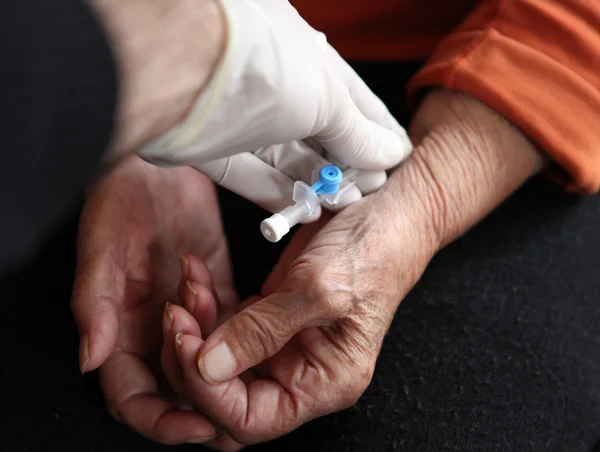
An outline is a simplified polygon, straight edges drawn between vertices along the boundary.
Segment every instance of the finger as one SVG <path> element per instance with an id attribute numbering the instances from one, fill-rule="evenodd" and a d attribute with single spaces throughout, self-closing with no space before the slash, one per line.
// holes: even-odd
<path id="1" fill-rule="evenodd" d="M 327 320 L 328 313 L 319 307 L 321 303 L 309 302 L 303 295 L 281 292 L 264 298 L 239 312 L 213 332 L 207 339 L 202 349 L 199 364 L 200 371 L 207 382 L 215 384 L 226 381 L 269 358 L 279 352 L 292 336 L 302 329 L 322 324 Z"/>
<path id="2" fill-rule="evenodd" d="M 103 364 L 115 346 L 119 326 L 118 307 L 122 302 L 125 294 L 125 276 L 121 267 L 110 253 L 105 253 L 93 259 L 80 259 L 77 269 L 71 300 L 71 308 L 81 337 L 80 348 L 80 368 L 82 373 L 94 370 Z"/>
<path id="3" fill-rule="evenodd" d="M 211 178 L 217 184 L 245 198 L 271 213 L 277 213 L 293 204 L 292 196 L 294 181 L 277 169 L 250 153 L 242 153 L 237 155 L 201 164 L 196 164 L 194 168 Z M 305 218 L 305 223 L 317 220 L 321 212 L 320 205 L 313 216 Z"/>
<path id="4" fill-rule="evenodd" d="M 194 319 L 191 314 L 179 306 L 167 304 L 165 307 L 165 314 L 163 317 L 163 330 L 164 340 L 161 358 L 162 362 L 162 369 L 166 376 L 169 383 L 178 395 L 189 404 L 183 370 L 176 352 L 176 343 L 175 339 L 178 334 L 188 334 L 193 336 L 200 337 L 201 331 L 197 323 Z M 241 449 L 241 445 L 235 442 L 226 434 L 221 432 L 214 438 L 204 443 L 205 446 L 222 451 L 236 451 Z"/>
<path id="5" fill-rule="evenodd" d="M 237 308 L 237 304 L 226 304 L 222 303 L 213 285 L 213 281 L 209 271 L 203 260 L 192 254 L 185 254 L 181 260 L 181 276 L 178 291 L 180 302 L 185 308 L 197 321 L 201 329 L 203 335 L 207 336 L 218 326 L 234 314 Z"/>
<path id="6" fill-rule="evenodd" d="M 331 45 L 327 44 L 325 48 L 326 58 L 327 63 L 334 67 L 335 72 L 341 76 L 345 83 L 352 99 L 364 116 L 368 119 L 392 131 L 404 139 L 407 139 L 407 132 L 397 121 L 383 102 L 369 87 L 364 81 L 344 59 L 339 54 Z"/>
<path id="7" fill-rule="evenodd" d="M 333 72 L 340 76 L 348 89 L 353 100 L 365 117 L 396 133 L 400 136 L 406 135 L 406 132 L 391 114 L 379 97 L 374 94 L 364 81 L 328 42 L 325 34 L 317 31 L 313 28 L 300 17 L 292 22 L 305 29 L 304 31 L 313 36 L 318 47 L 323 51 L 324 55 L 323 59 L 333 70 Z"/>
<path id="8" fill-rule="evenodd" d="M 163 318 L 163 324 L 164 344 L 170 346 L 169 350 L 165 350 L 166 364 L 173 365 L 173 360 L 177 334 L 186 334 L 196 336 L 202 338 L 204 334 L 199 327 L 198 323 L 191 313 L 185 309 L 177 305 L 167 304 Z M 255 379 L 251 371 L 249 371 L 239 375 L 244 382 L 249 382 Z M 177 372 L 172 372 L 173 382 L 179 383 Z M 178 390 L 178 394 L 185 398 L 185 390 Z M 173 366 L 168 369 L 180 370 L 180 366 Z M 231 312 L 230 316 L 234 315 Z"/>
<path id="9" fill-rule="evenodd" d="M 174 335 L 170 333 L 174 330 L 178 332 L 184 332 L 188 334 L 200 336 L 201 332 L 198 324 L 193 317 L 180 315 L 175 317 L 174 313 L 176 314 L 184 309 L 179 306 L 167 303 L 165 306 L 162 325 L 163 329 L 163 347 L 161 353 L 161 366 L 169 384 L 178 395 L 185 399 L 185 387 L 182 370 L 175 352 L 175 348 Z"/>
<path id="10" fill-rule="evenodd" d="M 353 404 L 366 387 L 370 379 L 369 372 L 364 372 L 364 358 L 348 351 L 351 347 L 343 341 L 334 346 L 331 342 L 332 338 L 323 334 L 319 327 L 304 331 L 304 337 L 289 345 L 286 350 L 266 363 L 271 375 L 270 379 L 258 379 L 246 384 L 238 377 L 219 384 L 209 384 L 198 369 L 202 358 L 198 359 L 203 345 L 202 338 L 180 334 L 176 343 L 178 356 L 184 372 L 188 393 L 195 406 L 221 426 L 238 442 L 248 444 L 269 440 L 289 432 L 310 419 L 345 408 Z M 306 353 L 305 342 L 316 344 L 315 353 Z"/>
<path id="11" fill-rule="evenodd" d="M 326 200 L 322 203 L 322 207 L 333 212 L 338 212 L 349 205 L 353 204 L 369 194 L 376 191 L 384 185 L 387 179 L 387 175 L 385 171 L 369 171 L 359 170 L 351 177 L 354 184 L 350 189 L 346 189 L 342 194 L 339 200 L 336 204 L 331 204 Z"/>
<path id="12" fill-rule="evenodd" d="M 367 195 L 377 190 L 383 186 L 387 180 L 387 172 L 382 170 L 378 171 L 355 170 L 352 179 L 363 195 Z M 328 153 L 327 156 L 328 160 L 333 164 L 339 166 L 345 173 L 349 168 L 338 161 L 335 157 Z"/>
<path id="13" fill-rule="evenodd" d="M 395 132 L 365 117 L 353 101 L 348 93 L 339 92 L 335 97 L 341 99 L 334 108 L 327 124 L 316 136 L 323 147 L 345 165 L 354 168 L 373 171 L 384 170 L 394 167 L 406 158 L 412 151 L 412 145 L 407 137 L 400 136 Z"/>
<path id="14" fill-rule="evenodd" d="M 217 303 L 212 292 L 205 287 L 195 282 L 187 281 L 183 302 L 184 307 L 198 323 L 203 335 L 202 337 L 207 336 L 216 328 L 217 316 Z"/>
<path id="15" fill-rule="evenodd" d="M 332 212 L 338 212 L 342 210 L 346 207 L 358 201 L 364 197 L 357 185 L 353 185 L 353 186 L 345 190 L 338 200 L 335 204 L 331 203 L 326 200 L 322 203 L 322 207 Z"/>
<path id="16" fill-rule="evenodd" d="M 310 185 L 314 182 L 312 181 L 313 172 L 330 163 L 320 154 L 308 144 L 304 141 L 292 141 L 287 143 L 278 145 L 268 146 L 257 151 L 253 154 L 269 165 L 277 169 L 294 181 L 300 180 Z"/>
<path id="17" fill-rule="evenodd" d="M 383 186 L 387 180 L 387 175 L 385 171 L 359 171 L 355 174 L 354 179 L 357 186 L 363 194 L 363 195 L 367 195 L 377 190 Z"/>
<path id="18" fill-rule="evenodd" d="M 137 356 L 123 352 L 112 354 L 100 369 L 100 378 L 103 391 L 109 411 L 119 420 L 149 439 L 165 444 L 202 443 L 214 438 L 217 432 L 212 424 L 202 415 L 196 412 L 179 410 L 172 404 L 162 398 L 158 392 L 157 382 L 153 375 Z"/>
<path id="19" fill-rule="evenodd" d="M 161 352 L 161 367 L 164 374 L 167 379 L 167 382 L 177 394 L 181 395 L 184 390 L 185 385 L 184 384 L 183 372 L 174 351 L 174 345 L 170 340 L 170 334 L 174 318 L 172 313 L 170 304 L 166 303 L 163 315 L 162 330 L 163 328 L 163 344 Z"/>
<path id="20" fill-rule="evenodd" d="M 214 293 L 212 278 L 208 269 L 202 260 L 191 254 L 183 254 L 180 259 L 181 267 L 181 271 L 180 280 L 178 286 L 178 293 L 179 303 L 185 307 L 193 316 L 198 322 L 202 331 L 214 329 L 217 315 L 217 304 L 216 293 Z"/>
<path id="21" fill-rule="evenodd" d="M 224 427 L 236 442 L 247 444 L 269 440 L 284 433 L 284 429 L 297 427 L 306 416 L 304 408 L 296 405 L 291 392 L 285 389 L 277 382 L 270 380 L 257 380 L 246 385 L 239 377 L 222 384 L 212 385 L 205 381 L 198 370 L 198 352 L 203 342 L 200 338 L 188 335 L 180 335 L 177 339 L 177 353 L 185 375 L 188 392 L 195 406 L 205 412 L 220 425 Z M 286 420 L 281 419 L 281 412 L 285 413 Z"/>
<path id="22" fill-rule="evenodd" d="M 206 287 L 210 290 L 214 290 L 212 276 L 204 261 L 189 253 L 186 253 L 180 256 L 180 278 L 177 291 L 179 300 L 177 300 L 182 302 L 184 300 L 187 288 L 186 281 L 194 281 Z"/>
<path id="23" fill-rule="evenodd" d="M 209 288 L 209 290 L 213 290 L 213 282 L 211 273 L 203 260 L 190 253 L 184 253 L 180 258 L 181 275 L 184 280 L 189 280 L 197 282 Z"/>

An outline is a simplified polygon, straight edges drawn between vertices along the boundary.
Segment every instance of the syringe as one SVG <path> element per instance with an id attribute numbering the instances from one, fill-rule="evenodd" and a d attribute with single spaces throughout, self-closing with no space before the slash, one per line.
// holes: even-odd
<path id="1" fill-rule="evenodd" d="M 325 165 L 318 172 L 318 181 L 311 186 L 301 181 L 295 181 L 292 197 L 294 204 L 264 220 L 261 224 L 260 228 L 264 237 L 271 242 L 277 242 L 305 217 L 309 217 L 315 214 L 320 203 L 326 202 L 331 205 L 337 204 L 341 198 L 342 194 L 355 183 L 351 178 L 357 172 L 352 169 L 344 173 L 340 168 L 334 165 Z"/>

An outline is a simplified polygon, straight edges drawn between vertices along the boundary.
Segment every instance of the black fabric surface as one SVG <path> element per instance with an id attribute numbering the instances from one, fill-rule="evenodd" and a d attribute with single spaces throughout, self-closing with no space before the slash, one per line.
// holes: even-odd
<path id="1" fill-rule="evenodd" d="M 538 178 L 527 185 L 478 226 L 441 252 L 432 262 L 418 285 L 402 303 L 385 341 L 371 387 L 353 408 L 312 422 L 285 437 L 267 444 L 250 447 L 248 451 L 389 451 L 416 452 L 424 451 L 581 452 L 600 451 L 600 256 L 600 197 L 579 198 L 567 195 L 547 181 Z M 167 447 L 151 443 L 111 419 L 105 410 L 95 373 L 81 377 L 78 370 L 78 337 L 68 306 L 73 274 L 76 213 L 47 244 L 33 264 L 16 272 L 0 283 L 0 304 L 2 360 L 0 367 L 0 450 L 8 452 L 35 451 L 129 451 L 204 450 L 198 446 Z M 246 224 L 258 224 L 264 217 L 264 213 L 229 193 L 221 192 L 240 293 L 255 292 L 275 261 L 281 246 L 248 239 L 257 231 L 247 231 Z M 386 99 L 402 99 L 401 87 L 412 68 L 389 66 L 375 68 L 359 66 L 370 83 Z M 248 219 L 242 226 L 236 220 L 242 212 Z"/>
<path id="2" fill-rule="evenodd" d="M 27 259 L 52 226 L 77 203 L 76 194 L 90 175 L 108 142 L 113 124 L 117 94 L 115 70 L 108 43 L 98 23 L 81 0 L 2 0 L 0 4 L 0 136 L 1 140 L 0 159 L 0 273 L 16 260 Z"/>

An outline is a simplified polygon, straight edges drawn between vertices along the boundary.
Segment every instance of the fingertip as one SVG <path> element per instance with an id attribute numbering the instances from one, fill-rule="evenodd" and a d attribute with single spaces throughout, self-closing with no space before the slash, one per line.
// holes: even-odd
<path id="1" fill-rule="evenodd" d="M 201 330 L 198 324 L 191 314 L 186 311 L 182 306 L 168 304 L 173 319 L 169 327 L 165 332 L 165 338 L 161 354 L 161 362 L 163 371 L 168 380 L 170 385 L 176 392 L 182 396 L 186 396 L 184 369 L 178 355 L 178 349 L 182 344 L 181 338 L 185 335 L 196 336 L 201 336 Z M 165 313 L 164 317 L 167 321 L 169 316 Z"/>
<path id="2" fill-rule="evenodd" d="M 346 128 L 344 133 L 322 142 L 329 152 L 344 165 L 361 170 L 374 171 L 388 170 L 403 161 L 412 152 L 412 145 L 404 130 L 398 131 L 393 131 L 378 123 L 367 119 L 352 103 L 352 119 L 354 126 Z"/>
<path id="3" fill-rule="evenodd" d="M 183 306 L 193 316 L 200 326 L 201 330 L 205 333 L 214 328 L 217 317 L 218 308 L 215 296 L 208 288 L 196 282 L 187 281 Z"/>
<path id="4" fill-rule="evenodd" d="M 111 306 L 99 313 L 93 324 L 89 328 L 83 328 L 79 350 L 79 356 L 80 370 L 82 374 L 96 370 L 99 367 L 105 362 L 116 344 L 119 324 L 119 320 L 117 314 Z"/>
<path id="5" fill-rule="evenodd" d="M 184 372 L 195 374 L 199 373 L 204 381 L 211 385 L 219 384 L 214 380 L 207 374 L 204 363 L 204 357 L 199 355 L 203 341 L 199 338 L 181 333 L 179 333 L 176 338 L 177 350 L 177 355 Z"/>
<path id="6" fill-rule="evenodd" d="M 363 195 L 367 195 L 379 189 L 386 183 L 387 179 L 387 173 L 384 171 L 358 171 L 354 177 L 356 185 Z"/>
<path id="7" fill-rule="evenodd" d="M 213 289 L 212 276 L 208 268 L 202 259 L 196 256 L 192 255 L 186 255 L 188 262 L 188 275 L 187 280 L 197 282 L 211 290 Z"/>
<path id="8" fill-rule="evenodd" d="M 198 353 L 197 364 L 198 369 L 204 381 L 213 386 L 227 382 L 239 376 L 239 367 L 238 362 L 227 342 L 222 341 L 207 351 L 201 351 Z"/>
<path id="9" fill-rule="evenodd" d="M 211 378 L 211 376 L 207 373 L 205 364 L 204 359 L 203 357 L 199 357 L 197 363 L 198 370 L 202 377 L 205 382 L 213 386 L 222 383 L 219 381 L 217 381 Z"/>
<path id="10" fill-rule="evenodd" d="M 172 336 L 173 340 L 177 334 L 181 333 L 198 336 L 201 336 L 201 329 L 195 318 L 183 307 L 176 305 L 169 304 L 169 309 L 173 317 L 168 333 Z"/>
<path id="11" fill-rule="evenodd" d="M 405 155 L 403 160 L 410 156 L 414 150 L 415 144 L 414 145 L 414 140 L 409 136 L 405 130 L 406 129 L 402 129 L 402 137 L 401 135 L 404 145 Z"/>
<path id="12" fill-rule="evenodd" d="M 105 400 L 110 413 L 117 419 L 142 435 L 155 441 L 166 444 L 180 444 L 197 437 L 210 437 L 216 433 L 215 429 L 211 422 L 199 412 L 179 410 L 175 403 L 168 400 L 165 393 L 159 392 L 159 386 L 154 374 L 137 355 L 126 353 L 114 353 L 100 369 L 100 381 Z"/>
<path id="13" fill-rule="evenodd" d="M 188 255 L 184 254 L 180 256 L 180 265 L 181 275 L 182 279 L 186 280 L 189 279 L 189 264 Z"/>
<path id="14" fill-rule="evenodd" d="M 180 395 L 185 393 L 182 370 L 176 355 L 176 345 L 174 344 L 175 338 L 172 333 L 172 328 L 174 321 L 174 317 L 170 309 L 170 304 L 167 303 L 165 309 L 163 325 L 164 340 L 161 352 L 161 364 L 162 370 L 169 384 L 174 391 Z"/>
<path id="15" fill-rule="evenodd" d="M 363 196 L 359 188 L 355 185 L 344 192 L 337 204 L 329 204 L 325 203 L 324 206 L 326 209 L 332 212 L 338 212 L 342 210 L 346 207 L 360 200 Z"/>
<path id="16" fill-rule="evenodd" d="M 198 311 L 203 312 L 212 305 L 216 305 L 216 301 L 212 292 L 206 287 L 199 283 L 187 280 L 185 284 L 185 292 L 183 301 L 183 305 L 187 311 L 196 317 L 195 313 Z"/>
<path id="17" fill-rule="evenodd" d="M 375 163 L 372 168 L 366 167 L 360 169 L 375 171 L 389 169 L 399 164 L 409 156 L 412 151 L 412 144 L 405 133 L 399 134 L 378 124 L 371 122 L 374 133 L 379 135 L 379 147 L 375 154 Z"/>
<path id="18" fill-rule="evenodd" d="M 124 413 L 125 423 L 143 435 L 157 442 L 168 445 L 174 445 L 186 443 L 192 443 L 196 444 L 210 441 L 217 436 L 217 431 L 213 424 L 203 415 L 195 411 L 179 410 L 164 400 L 156 394 L 141 394 L 131 399 L 121 409 Z"/>
<path id="19" fill-rule="evenodd" d="M 200 370 L 199 359 L 196 358 L 204 341 L 201 338 L 183 333 L 179 333 L 177 336 L 176 345 L 176 349 L 178 358 L 182 367 L 186 373 L 191 372 L 198 373 Z"/>
<path id="20" fill-rule="evenodd" d="M 196 300 L 198 293 L 199 288 L 194 287 L 194 285 L 199 285 L 188 280 L 186 280 L 184 289 L 183 294 L 183 305 L 189 313 L 193 313 L 196 307 Z"/>
<path id="21" fill-rule="evenodd" d="M 171 307 L 171 303 L 167 302 L 165 305 L 163 313 L 163 320 L 162 324 L 163 328 L 163 335 L 166 340 L 170 332 L 173 324 L 174 318 Z"/>

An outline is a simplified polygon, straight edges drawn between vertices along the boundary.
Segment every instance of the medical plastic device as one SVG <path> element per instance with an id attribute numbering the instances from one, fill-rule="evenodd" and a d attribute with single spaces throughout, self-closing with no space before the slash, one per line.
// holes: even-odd
<path id="1" fill-rule="evenodd" d="M 317 174 L 313 173 L 313 180 L 319 179 L 311 186 L 301 181 L 295 181 L 292 198 L 294 204 L 262 221 L 260 228 L 264 237 L 271 242 L 277 242 L 287 234 L 293 226 L 301 222 L 303 218 L 313 216 L 316 212 L 319 204 L 324 204 L 334 205 L 338 203 L 344 192 L 356 183 L 351 179 L 357 172 L 353 169 L 343 172 L 339 167 L 329 164 L 317 170 Z"/>

